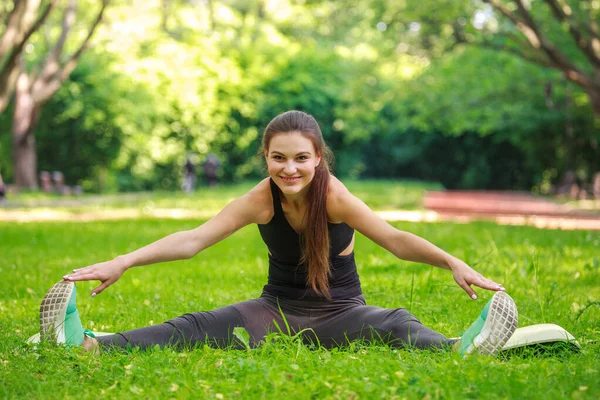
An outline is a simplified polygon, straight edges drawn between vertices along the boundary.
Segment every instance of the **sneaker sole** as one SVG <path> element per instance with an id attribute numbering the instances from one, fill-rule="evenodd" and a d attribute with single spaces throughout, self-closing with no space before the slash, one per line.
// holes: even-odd
<path id="1" fill-rule="evenodd" d="M 52 286 L 43 299 L 40 308 L 40 340 L 55 343 L 65 343 L 64 322 L 69 301 L 74 288 L 74 282 L 69 282 L 61 281 Z"/>
<path id="2" fill-rule="evenodd" d="M 504 292 L 495 292 L 489 308 L 487 318 L 481 331 L 475 338 L 472 344 L 465 353 L 476 353 L 484 355 L 495 355 L 500 350 L 513 334 L 516 329 L 518 322 L 518 311 L 513 299 L 509 295 Z"/>

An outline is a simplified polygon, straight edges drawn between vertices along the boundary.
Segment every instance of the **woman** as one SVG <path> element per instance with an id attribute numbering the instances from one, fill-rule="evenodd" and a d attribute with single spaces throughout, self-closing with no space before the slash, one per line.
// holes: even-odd
<path id="1" fill-rule="evenodd" d="M 49 291 L 41 306 L 41 336 L 55 340 L 84 346 L 88 350 L 110 346 L 143 348 L 157 344 L 167 346 L 188 347 L 204 341 L 215 346 L 233 345 L 233 327 L 244 327 L 250 335 L 251 345 L 255 346 L 285 318 L 293 333 L 309 327 L 303 339 L 329 347 L 357 339 L 368 341 L 378 339 L 395 346 L 414 346 L 420 348 L 453 346 L 463 354 L 474 352 L 495 354 L 513 333 L 517 323 L 516 307 L 501 285 L 482 276 L 463 262 L 421 238 L 394 228 L 380 218 L 361 201 L 350 193 L 329 171 L 329 151 L 324 142 L 319 126 L 312 116 L 298 111 L 289 111 L 274 118 L 265 129 L 262 143 L 269 176 L 247 193 L 229 204 L 216 216 L 194 230 L 177 232 L 129 254 L 73 271 Z M 208 312 L 186 314 L 162 324 L 97 338 L 84 332 L 76 310 L 74 281 L 98 280 L 102 282 L 91 294 L 96 296 L 114 283 L 131 267 L 189 258 L 251 223 L 256 223 L 269 251 L 269 277 L 261 297 Z M 471 284 L 496 292 L 480 317 L 459 341 L 449 339 L 423 325 L 405 309 L 385 309 L 366 305 L 361 290 L 353 254 L 355 229 L 402 259 L 429 264 L 452 271 L 455 281 L 474 299 L 478 299 Z"/>

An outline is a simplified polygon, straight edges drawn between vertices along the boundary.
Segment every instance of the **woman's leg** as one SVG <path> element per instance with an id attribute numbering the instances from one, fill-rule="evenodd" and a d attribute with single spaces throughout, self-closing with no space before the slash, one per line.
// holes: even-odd
<path id="1" fill-rule="evenodd" d="M 125 348 L 129 346 L 133 347 L 146 348 L 156 345 L 180 348 L 190 348 L 200 343 L 205 343 L 214 347 L 225 347 L 232 346 L 242 348 L 241 343 L 234 338 L 233 331 L 234 327 L 244 327 L 250 335 L 251 345 L 256 346 L 273 327 L 273 320 L 280 320 L 279 312 L 269 301 L 261 298 L 238 303 L 211 311 L 189 313 L 158 325 L 146 327 L 112 335 L 95 338 L 102 348 L 113 347 Z"/>
<path id="2" fill-rule="evenodd" d="M 451 346 L 456 340 L 450 339 L 439 333 L 425 326 L 414 316 L 405 309 L 400 308 L 394 309 L 387 309 L 365 305 L 362 295 L 360 299 L 356 298 L 337 302 L 314 313 L 311 319 L 314 332 L 323 346 L 330 347 L 346 344 L 350 341 L 363 340 L 367 342 L 378 341 L 397 347 L 409 346 L 419 348 L 442 348 Z"/>
<path id="3" fill-rule="evenodd" d="M 333 302 L 329 305 L 319 307 L 311 321 L 315 333 L 323 345 L 334 346 L 358 339 L 367 341 L 380 340 L 393 346 L 410 346 L 418 348 L 443 348 L 452 346 L 463 355 L 471 353 L 494 355 L 499 351 L 513 334 L 518 323 L 518 311 L 513 299 L 505 292 L 496 292 L 485 306 L 481 314 L 460 339 L 449 339 L 427 327 L 405 309 L 385 309 L 377 307 L 366 306 L 362 297 Z"/>

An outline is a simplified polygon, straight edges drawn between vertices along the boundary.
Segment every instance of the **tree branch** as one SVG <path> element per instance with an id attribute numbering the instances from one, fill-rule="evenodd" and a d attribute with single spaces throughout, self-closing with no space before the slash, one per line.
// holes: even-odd
<path id="1" fill-rule="evenodd" d="M 22 49 L 32 34 L 38 30 L 45 21 L 56 4 L 58 0 L 51 0 L 42 13 L 23 35 L 15 45 L 14 41 L 16 34 L 11 36 L 10 25 L 10 21 L 0 41 L 0 59 L 4 56 L 6 52 L 10 50 L 11 46 L 14 49 Z M 11 12 L 11 22 L 15 11 L 19 5 L 25 2 L 17 0 L 14 8 Z"/>
<path id="2" fill-rule="evenodd" d="M 526 37 L 531 47 L 544 53 L 548 58 L 550 62 L 554 63 L 554 67 L 562 71 L 570 79 L 580 84 L 582 78 L 588 82 L 591 80 L 572 63 L 540 33 L 538 26 L 525 6 L 522 0 L 514 0 L 517 6 L 519 12 L 519 16 L 507 9 L 502 3 L 497 0 L 482 0 L 489 4 L 503 15 L 510 19 L 516 26 Z"/>
<path id="3" fill-rule="evenodd" d="M 43 81 L 49 81 L 60 69 L 60 60 L 67 38 L 76 20 L 77 0 L 70 0 L 63 15 L 61 33 L 53 49 L 48 54 L 43 64 L 40 75 L 40 79 Z M 38 82 L 38 78 L 34 78 L 34 88 Z"/>
<path id="4" fill-rule="evenodd" d="M 555 69 L 557 67 L 553 63 L 546 59 L 536 57 L 532 54 L 524 51 L 520 49 L 513 47 L 505 46 L 487 41 L 481 42 L 472 42 L 473 45 L 484 48 L 504 52 L 509 53 L 527 61 L 541 66 Z"/>
<path id="5" fill-rule="evenodd" d="M 594 40 L 598 41 L 598 38 L 585 38 L 580 30 L 572 19 L 567 13 L 563 7 L 559 4 L 557 0 L 544 0 L 550 8 L 558 21 L 567 24 L 570 33 L 579 49 L 581 50 L 591 63 L 597 67 L 600 67 L 600 56 L 598 52 L 596 52 L 592 43 Z M 600 42 L 596 47 L 600 52 Z"/>
<path id="6" fill-rule="evenodd" d="M 503 36 L 507 39 L 517 44 L 518 47 L 523 49 L 528 48 L 530 47 L 529 43 L 521 37 L 516 34 L 512 32 L 505 32 L 501 35 L 498 34 L 494 36 L 496 36 L 502 38 Z"/>
<path id="7" fill-rule="evenodd" d="M 104 12 L 110 1 L 111 0 L 103 0 L 101 8 L 89 31 L 87 36 L 79 47 L 77 51 L 75 51 L 63 66 L 50 75 L 43 74 L 44 78 L 35 81 L 33 94 L 35 101 L 43 104 L 45 102 L 60 88 L 63 83 L 69 76 L 75 68 L 81 55 L 86 49 L 94 33 L 102 20 Z"/>
<path id="8" fill-rule="evenodd" d="M 600 40 L 600 36 L 598 32 L 598 27 L 592 16 L 590 15 L 589 21 L 585 21 L 577 16 L 572 10 L 572 9 L 564 0 L 560 0 L 558 4 L 562 6 L 561 8 L 567 15 L 568 17 L 573 19 L 581 29 L 582 26 L 585 32 L 592 37 L 592 39 Z M 591 7 L 590 2 L 587 2 L 589 7 Z M 579 0 L 582 2 L 584 0 Z M 589 22 L 589 25 L 586 24 Z"/>
<path id="9" fill-rule="evenodd" d="M 18 66 L 18 59 L 21 54 L 26 43 L 32 34 L 40 28 L 45 21 L 56 4 L 58 0 L 51 0 L 42 13 L 23 35 L 17 44 L 12 43 L 12 50 L 9 45 L 6 47 L 10 50 L 10 54 L 0 70 L 0 113 L 4 111 L 8 105 L 12 96 L 20 70 Z M 5 45 L 6 41 L 3 35 L 2 41 Z M 15 10 L 22 1 L 15 5 Z M 2 53 L 0 50 L 0 60 L 2 57 Z"/>
<path id="10" fill-rule="evenodd" d="M 542 35 L 537 24 L 534 20 L 530 12 L 526 8 L 522 0 L 515 0 L 517 7 L 525 22 L 538 38 L 541 48 L 551 60 L 555 62 L 561 69 L 579 71 L 577 67 L 573 64 L 555 47 Z"/>
<path id="11" fill-rule="evenodd" d="M 517 6 L 519 12 L 519 16 L 509 10 L 498 0 L 481 0 L 489 4 L 500 13 L 512 21 L 515 26 L 523 33 L 529 44 L 533 49 L 547 57 L 547 62 L 545 66 L 551 67 L 560 71 L 564 74 L 566 78 L 577 84 L 586 90 L 599 86 L 594 79 L 582 71 L 567 58 L 542 35 L 537 25 L 533 19 L 530 13 L 526 8 L 522 0 L 514 0 Z M 517 49 L 509 51 L 517 55 L 522 56 L 525 54 Z M 534 62 L 538 63 L 539 58 L 535 58 Z M 532 59 L 528 56 L 523 59 Z"/>
<path id="12" fill-rule="evenodd" d="M 10 12 L 8 18 L 8 22 L 5 30 L 0 38 L 0 60 L 4 55 L 10 48 L 15 46 L 16 38 L 20 32 L 20 26 L 22 22 L 23 16 L 26 12 L 26 3 L 23 1 L 16 0 L 13 8 Z"/>
<path id="13" fill-rule="evenodd" d="M 60 75 L 61 81 L 64 81 L 70 74 L 74 69 L 82 53 L 86 50 L 89 43 L 97 28 L 102 20 L 104 12 L 106 8 L 110 2 L 110 0 L 102 0 L 102 6 L 87 36 L 82 43 L 79 48 L 70 58 L 65 65 Z"/>
<path id="14" fill-rule="evenodd" d="M 539 37 L 537 33 L 528 25 L 512 12 L 506 8 L 503 4 L 496 0 L 483 0 L 483 2 L 489 4 L 499 12 L 511 21 L 521 32 L 526 38 L 530 44 L 533 48 L 538 49 L 541 47 L 541 42 Z"/>
<path id="15" fill-rule="evenodd" d="M 63 16 L 61 33 L 58 39 L 54 48 L 51 52 L 56 59 L 60 59 L 67 38 L 74 24 L 76 19 L 77 5 L 77 0 L 69 0 L 67 7 Z"/>

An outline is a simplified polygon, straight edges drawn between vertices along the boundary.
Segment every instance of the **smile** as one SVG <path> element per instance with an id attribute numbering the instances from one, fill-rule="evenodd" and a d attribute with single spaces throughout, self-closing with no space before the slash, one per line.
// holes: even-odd
<path id="1" fill-rule="evenodd" d="M 299 178 L 301 177 L 284 177 L 280 176 L 280 179 L 287 183 L 293 183 L 301 179 Z"/>

